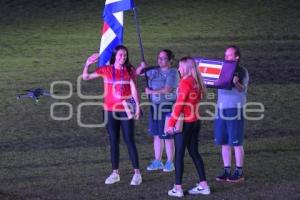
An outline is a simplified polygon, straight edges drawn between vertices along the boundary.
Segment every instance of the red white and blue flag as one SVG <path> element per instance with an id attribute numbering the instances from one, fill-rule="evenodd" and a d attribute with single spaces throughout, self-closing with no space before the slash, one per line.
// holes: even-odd
<path id="1" fill-rule="evenodd" d="M 200 71 L 204 81 L 205 85 L 208 87 L 223 89 L 231 89 L 232 87 L 232 81 L 234 72 L 236 68 L 236 62 L 222 60 L 212 59 L 207 59 L 199 58 L 199 57 L 194 59 L 197 64 L 199 72 Z"/>
<path id="2" fill-rule="evenodd" d="M 198 69 L 199 69 L 201 73 L 203 78 L 209 80 L 215 80 L 219 79 L 221 72 L 223 64 L 223 62 L 214 61 L 208 60 L 201 60 L 201 61 L 198 65 Z"/>
<path id="3" fill-rule="evenodd" d="M 129 10 L 134 8 L 134 4 L 133 0 L 106 0 L 104 9 L 103 14 L 103 22 L 104 20 L 102 31 L 102 35 L 100 45 L 98 65 L 96 66 L 102 66 L 108 64 L 109 61 L 114 48 L 118 45 L 123 43 L 123 11 Z"/>

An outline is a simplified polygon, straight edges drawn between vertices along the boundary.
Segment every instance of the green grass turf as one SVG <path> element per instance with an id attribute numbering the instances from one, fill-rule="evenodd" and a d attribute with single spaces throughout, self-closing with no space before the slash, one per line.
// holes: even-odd
<path id="1" fill-rule="evenodd" d="M 104 128 L 91 129 L 79 127 L 77 123 L 77 108 L 80 103 L 94 100 L 82 100 L 77 95 L 77 78 L 80 73 L 85 59 L 99 47 L 99 31 L 103 23 L 99 18 L 102 11 L 104 1 L 43 1 L 23 0 L 13 1 L 3 0 L 0 4 L 0 137 L 0 199 L 119 199 L 123 197 L 130 199 L 167 199 L 166 191 L 173 185 L 174 175 L 160 172 L 148 173 L 144 169 L 153 156 L 151 138 L 146 136 L 147 120 L 147 109 L 144 117 L 136 124 L 136 136 L 144 182 L 140 187 L 129 187 L 129 183 L 132 171 L 124 143 L 121 143 L 121 182 L 114 186 L 107 186 L 103 183 L 110 170 L 108 139 Z M 300 2 L 295 0 L 249 1 L 151 0 L 136 1 L 146 59 L 149 64 L 155 64 L 157 52 L 162 48 L 169 48 L 173 50 L 177 58 L 187 55 L 222 59 L 225 46 L 236 43 L 242 49 L 242 65 L 249 69 L 250 77 L 248 101 L 263 103 L 265 108 L 264 119 L 259 121 L 247 121 L 245 147 L 246 157 L 245 164 L 246 182 L 236 185 L 215 183 L 214 178 L 222 166 L 218 147 L 213 145 L 213 125 L 211 121 L 204 121 L 200 136 L 200 149 L 205 161 L 208 180 L 213 189 L 213 195 L 205 199 L 299 199 L 299 123 L 299 99 L 300 27 L 299 18 Z M 73 84 L 73 96 L 65 100 L 57 100 L 46 97 L 36 104 L 27 99 L 17 101 L 15 95 L 26 89 L 39 86 L 49 89 L 52 81 L 66 80 Z M 129 47 L 131 61 L 136 66 L 140 61 L 140 56 L 132 13 L 126 11 L 124 44 Z M 68 102 L 73 106 L 74 114 L 70 121 L 55 121 L 50 118 L 50 105 L 56 102 Z M 194 168 L 187 154 L 184 178 L 184 188 L 187 189 L 195 184 L 197 180 Z M 101 108 L 84 108 L 82 118 L 85 123 L 100 123 Z M 101 92 L 100 80 L 83 84 L 84 93 L 95 94 Z M 63 107 L 56 110 L 57 116 L 67 116 L 68 110 Z M 55 89 L 62 94 L 68 94 L 68 88 L 64 86 Z M 145 84 L 140 78 L 139 88 L 142 92 Z M 187 200 L 199 198 L 187 196 Z M 214 94 L 215 90 L 208 90 Z"/>

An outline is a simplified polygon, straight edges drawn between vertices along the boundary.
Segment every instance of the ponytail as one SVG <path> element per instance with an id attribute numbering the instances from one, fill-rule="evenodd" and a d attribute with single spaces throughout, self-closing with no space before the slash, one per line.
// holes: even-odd
<path id="1" fill-rule="evenodd" d="M 197 68 L 196 63 L 194 66 L 194 69 L 192 73 L 197 82 L 198 86 L 199 86 L 202 97 L 203 100 L 205 98 L 207 94 L 207 90 L 203 80 L 202 76 L 200 72 Z"/>

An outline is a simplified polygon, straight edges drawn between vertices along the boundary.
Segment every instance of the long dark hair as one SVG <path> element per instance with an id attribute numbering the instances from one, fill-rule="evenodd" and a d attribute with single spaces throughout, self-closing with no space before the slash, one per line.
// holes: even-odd
<path id="1" fill-rule="evenodd" d="M 111 66 L 112 65 L 115 63 L 115 59 L 116 55 L 119 50 L 125 50 L 127 54 L 127 56 L 126 60 L 124 64 L 127 71 L 131 76 L 131 68 L 133 68 L 133 67 L 130 62 L 129 59 L 129 55 L 128 50 L 125 46 L 121 45 L 119 45 L 115 47 L 113 51 L 109 62 Z"/>

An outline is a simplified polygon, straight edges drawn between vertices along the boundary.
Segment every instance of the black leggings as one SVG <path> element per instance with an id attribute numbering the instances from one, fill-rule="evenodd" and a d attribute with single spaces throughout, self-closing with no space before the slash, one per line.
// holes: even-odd
<path id="1" fill-rule="evenodd" d="M 137 150 L 135 143 L 134 136 L 134 119 L 128 119 L 126 113 L 124 112 L 118 112 L 106 111 L 107 122 L 106 127 L 109 134 L 110 146 L 112 169 L 115 170 L 119 168 L 119 154 L 120 132 L 120 128 L 122 129 L 123 137 L 124 140 L 127 146 L 128 152 L 134 169 L 139 169 L 138 155 Z M 118 119 L 118 118 L 122 118 L 123 119 Z"/>
<path id="2" fill-rule="evenodd" d="M 197 171 L 200 181 L 206 181 L 205 171 L 204 166 L 203 160 L 198 151 L 198 134 L 201 127 L 201 125 L 200 121 L 195 121 L 197 122 L 187 123 L 185 122 L 183 126 L 183 133 L 176 134 L 174 135 L 175 145 L 175 177 L 176 185 L 182 185 L 182 178 L 184 170 L 184 163 L 185 147 L 187 147 L 189 154 L 191 157 L 193 161 Z"/>

